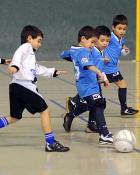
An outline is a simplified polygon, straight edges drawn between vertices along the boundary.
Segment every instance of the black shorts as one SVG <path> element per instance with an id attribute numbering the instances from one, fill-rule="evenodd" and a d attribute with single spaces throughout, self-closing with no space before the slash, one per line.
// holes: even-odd
<path id="1" fill-rule="evenodd" d="M 48 108 L 48 107 L 44 99 L 37 94 L 30 90 L 18 84 L 14 83 L 12 83 L 11 85 L 10 83 L 9 89 L 10 107 L 10 113 L 11 117 L 18 118 L 16 119 L 20 119 L 22 118 L 22 114 L 25 108 L 32 114 L 34 114 L 38 112 L 42 112 Z"/>
<path id="2" fill-rule="evenodd" d="M 110 83 L 117 82 L 121 80 L 123 80 L 123 76 L 121 75 L 120 71 L 117 71 L 117 72 L 110 74 L 106 74 L 107 78 Z"/>

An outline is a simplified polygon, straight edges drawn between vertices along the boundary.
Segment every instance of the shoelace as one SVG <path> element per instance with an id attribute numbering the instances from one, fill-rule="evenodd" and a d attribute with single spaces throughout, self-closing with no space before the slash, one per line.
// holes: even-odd
<path id="1" fill-rule="evenodd" d="M 65 147 L 58 142 L 55 143 L 56 148 L 62 148 Z"/>

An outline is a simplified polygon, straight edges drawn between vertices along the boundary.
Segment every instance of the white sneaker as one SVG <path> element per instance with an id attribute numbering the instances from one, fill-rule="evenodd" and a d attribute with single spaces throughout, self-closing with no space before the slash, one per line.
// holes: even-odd
<path id="1" fill-rule="evenodd" d="M 106 136 L 100 135 L 99 142 L 99 144 L 103 144 L 101 145 L 108 144 L 113 144 L 113 137 L 112 133 L 107 134 Z"/>

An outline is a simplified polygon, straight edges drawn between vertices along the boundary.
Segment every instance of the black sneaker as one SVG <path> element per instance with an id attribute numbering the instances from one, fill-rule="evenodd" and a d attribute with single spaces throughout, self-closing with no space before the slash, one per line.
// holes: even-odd
<path id="1" fill-rule="evenodd" d="M 133 115 L 139 112 L 139 110 L 136 110 L 130 107 L 129 107 L 123 111 L 121 111 L 121 115 Z"/>
<path id="2" fill-rule="evenodd" d="M 64 117 L 64 121 L 63 126 L 66 132 L 70 132 L 71 128 L 71 125 L 73 120 L 72 116 L 71 118 L 67 112 L 66 115 Z"/>
<path id="3" fill-rule="evenodd" d="M 45 149 L 46 152 L 66 152 L 70 150 L 70 148 L 65 146 L 64 146 L 57 141 L 56 141 L 52 144 L 46 144 Z"/>
<path id="4" fill-rule="evenodd" d="M 103 145 L 108 144 L 113 144 L 113 137 L 112 133 L 107 134 L 106 136 L 100 135 L 99 142 L 99 144 Z"/>
<path id="5" fill-rule="evenodd" d="M 74 103 L 71 97 L 67 97 L 66 100 L 66 110 L 68 114 L 69 112 L 74 110 L 76 106 L 75 101 Z"/>
<path id="6" fill-rule="evenodd" d="M 87 128 L 85 130 L 86 133 L 98 133 L 98 129 L 96 123 L 92 123 L 91 125 L 87 125 Z"/>
<path id="7" fill-rule="evenodd" d="M 127 107 L 132 111 L 133 111 L 137 113 L 140 111 L 131 107 Z"/>

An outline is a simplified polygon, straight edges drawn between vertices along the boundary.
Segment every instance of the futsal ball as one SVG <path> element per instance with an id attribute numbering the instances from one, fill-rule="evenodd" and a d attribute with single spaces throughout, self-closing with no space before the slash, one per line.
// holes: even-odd
<path id="1" fill-rule="evenodd" d="M 132 131 L 125 129 L 118 131 L 114 136 L 113 140 L 115 149 L 120 152 L 125 153 L 132 152 L 136 143 L 136 139 L 134 133 Z"/>

